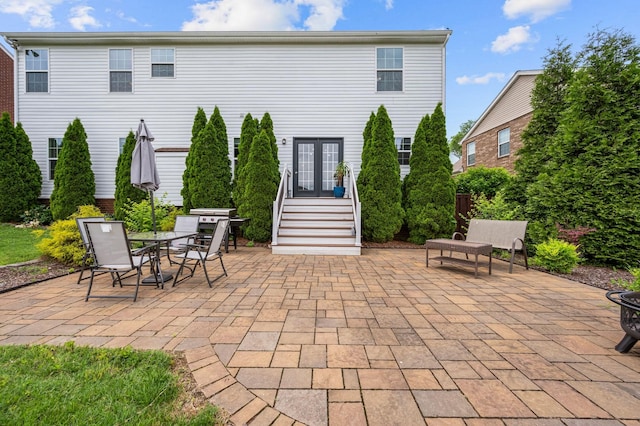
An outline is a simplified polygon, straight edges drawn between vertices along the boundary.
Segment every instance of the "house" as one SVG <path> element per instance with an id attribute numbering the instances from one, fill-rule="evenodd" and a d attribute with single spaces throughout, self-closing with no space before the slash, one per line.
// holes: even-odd
<path id="1" fill-rule="evenodd" d="M 13 56 L 1 42 L 0 45 L 0 115 L 5 112 L 9 112 L 13 123 L 14 113 L 14 63 Z"/>
<path id="2" fill-rule="evenodd" d="M 64 33 L 30 32 L 1 34 L 15 50 L 17 89 L 16 120 L 21 121 L 32 143 L 34 155 L 43 173 L 42 199 L 49 198 L 53 189 L 54 170 L 65 129 L 76 117 L 80 118 L 86 130 L 96 182 L 96 198 L 100 207 L 108 211 L 112 206 L 115 189 L 115 170 L 120 150 L 128 133 L 144 118 L 155 138 L 154 144 L 161 182 L 158 196 L 166 192 L 166 202 L 182 206 L 181 189 L 186 154 L 189 150 L 193 120 L 198 106 L 203 107 L 208 115 L 218 106 L 227 126 L 230 158 L 235 154 L 245 113 L 259 119 L 266 111 L 271 115 L 279 145 L 278 160 L 292 170 L 292 197 L 322 197 L 332 195 L 334 165 L 342 160 L 352 163 L 356 174 L 359 170 L 362 147 L 362 133 L 371 112 L 384 103 L 392 120 L 403 175 L 407 173 L 411 141 L 421 118 L 445 100 L 445 49 L 451 30 L 428 31 L 304 32 L 170 32 L 120 33 L 90 32 Z"/>
<path id="3" fill-rule="evenodd" d="M 517 156 L 517 152 L 522 146 L 521 134 L 531 120 L 533 109 L 531 105 L 531 94 L 535 84 L 536 77 L 541 74 L 541 70 L 517 71 L 503 89 L 478 119 L 462 140 L 462 169 L 466 170 L 470 167 L 478 166 L 493 167 L 503 167 L 513 173 Z"/>

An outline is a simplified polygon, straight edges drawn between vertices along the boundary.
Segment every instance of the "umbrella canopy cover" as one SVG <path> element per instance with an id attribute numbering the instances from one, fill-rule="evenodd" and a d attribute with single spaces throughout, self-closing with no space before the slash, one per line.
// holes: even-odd
<path id="1" fill-rule="evenodd" d="M 155 160 L 155 152 L 151 142 L 155 139 L 148 129 L 144 120 L 140 120 L 138 128 L 136 132 L 136 145 L 132 154 L 131 173 L 131 184 L 136 187 L 148 191 L 154 191 L 159 188 L 160 182 Z"/>

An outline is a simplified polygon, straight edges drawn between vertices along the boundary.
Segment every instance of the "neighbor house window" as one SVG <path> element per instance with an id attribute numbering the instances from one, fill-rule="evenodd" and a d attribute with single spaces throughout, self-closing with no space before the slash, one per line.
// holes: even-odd
<path id="1" fill-rule="evenodd" d="M 109 52 L 110 88 L 110 92 L 132 92 L 132 49 L 110 49 Z"/>
<path id="2" fill-rule="evenodd" d="M 509 155 L 510 149 L 510 128 L 506 128 L 498 132 L 498 157 L 501 157 Z"/>
<path id="3" fill-rule="evenodd" d="M 398 153 L 398 161 L 400 165 L 409 165 L 410 156 L 411 152 L 411 138 L 395 138 L 395 143 Z"/>
<path id="4" fill-rule="evenodd" d="M 377 91 L 403 91 L 403 48 L 377 48 Z"/>
<path id="5" fill-rule="evenodd" d="M 476 159 L 476 143 L 474 142 L 469 142 L 467 145 L 467 166 L 475 165 Z"/>
<path id="6" fill-rule="evenodd" d="M 234 138 L 233 141 L 234 145 L 233 156 L 233 163 L 234 175 L 235 177 L 237 162 L 239 154 L 239 150 L 240 138 Z"/>
<path id="7" fill-rule="evenodd" d="M 44 49 L 27 49 L 25 53 L 26 83 L 26 92 L 48 92 L 48 50 Z"/>
<path id="8" fill-rule="evenodd" d="M 174 57 L 174 49 L 170 48 L 156 49 L 151 49 L 151 73 L 152 77 L 174 77 L 174 68 L 175 64 Z"/>
<path id="9" fill-rule="evenodd" d="M 54 174 L 55 168 L 60 151 L 62 147 L 62 138 L 48 138 L 48 152 L 49 174 L 49 180 L 54 180 Z"/>
<path id="10" fill-rule="evenodd" d="M 119 154 L 122 154 L 124 146 L 126 142 L 126 138 L 119 138 Z"/>

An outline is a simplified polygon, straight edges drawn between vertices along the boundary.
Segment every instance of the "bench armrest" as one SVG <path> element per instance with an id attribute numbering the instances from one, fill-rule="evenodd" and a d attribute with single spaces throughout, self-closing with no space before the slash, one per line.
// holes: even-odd
<path id="1" fill-rule="evenodd" d="M 451 239 L 456 240 L 456 239 L 464 241 L 465 239 L 464 235 L 462 233 L 458 232 L 454 232 Z M 459 236 L 461 238 L 455 238 Z"/>

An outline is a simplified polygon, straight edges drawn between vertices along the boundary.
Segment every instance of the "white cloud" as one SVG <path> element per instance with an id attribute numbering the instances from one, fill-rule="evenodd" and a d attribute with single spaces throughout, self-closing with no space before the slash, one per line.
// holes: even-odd
<path id="1" fill-rule="evenodd" d="M 77 30 L 81 31 L 85 31 L 87 26 L 97 28 L 102 26 L 91 14 L 94 9 L 89 6 L 77 6 L 72 8 L 71 7 L 69 21 L 72 27 Z"/>
<path id="2" fill-rule="evenodd" d="M 571 0 L 506 0 L 503 6 L 503 14 L 509 19 L 514 19 L 523 16 L 530 16 L 533 23 L 538 22 L 561 11 L 570 7 Z"/>
<path id="3" fill-rule="evenodd" d="M 20 15 L 25 20 L 27 20 L 32 28 L 43 28 L 48 29 L 54 27 L 56 23 L 52 15 L 52 11 L 55 6 L 61 3 L 64 0 L 0 0 L 0 12 Z"/>
<path id="4" fill-rule="evenodd" d="M 236 30 L 255 31 L 304 29 L 311 30 L 329 30 L 333 29 L 337 21 L 343 17 L 342 12 L 345 0 L 212 0 L 205 3 L 199 3 L 192 6 L 193 19 L 183 23 L 182 30 L 186 31 L 203 30 L 212 30 L 217 31 Z M 307 12 L 302 28 L 297 28 L 303 12 Z"/>
<path id="5" fill-rule="evenodd" d="M 532 43 L 538 40 L 530 34 L 530 26 L 517 26 L 509 29 L 507 33 L 499 36 L 492 42 L 491 49 L 492 52 L 505 54 L 519 51 L 523 44 Z"/>
<path id="6" fill-rule="evenodd" d="M 490 72 L 482 76 L 464 76 L 456 78 L 456 82 L 460 85 L 476 84 L 480 84 L 485 85 L 491 82 L 491 80 L 504 81 L 505 79 L 505 73 L 500 73 Z"/>
<path id="7" fill-rule="evenodd" d="M 393 8 L 394 4 L 394 0 L 385 0 L 385 9 L 387 10 L 391 10 Z"/>

